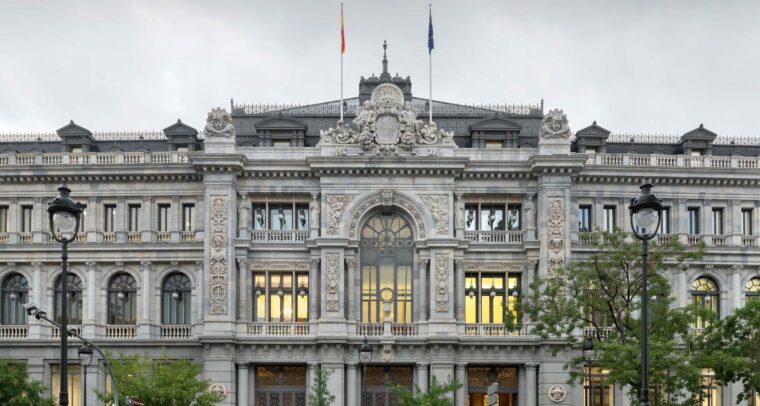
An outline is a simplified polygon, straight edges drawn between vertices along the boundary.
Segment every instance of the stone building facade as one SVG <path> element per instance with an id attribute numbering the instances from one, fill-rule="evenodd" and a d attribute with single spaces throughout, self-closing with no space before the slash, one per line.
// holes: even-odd
<path id="1" fill-rule="evenodd" d="M 529 323 L 516 332 L 505 329 L 503 307 L 510 309 L 537 276 L 543 277 L 591 249 L 578 233 L 595 226 L 630 230 L 626 205 L 644 179 L 651 179 L 668 212 L 659 240 L 677 239 L 687 244 L 707 243 L 707 254 L 699 263 L 668 271 L 679 307 L 698 299 L 726 315 L 760 292 L 758 145 L 751 140 L 725 140 L 701 126 L 675 139 L 614 135 L 595 123 L 573 134 L 564 112 L 536 106 L 471 106 L 433 102 L 434 125 L 425 120 L 430 104 L 412 95 L 411 80 L 384 72 L 361 80 L 359 96 L 344 102 L 345 120 L 339 122 L 340 102 L 303 106 L 234 105 L 211 110 L 203 134 L 179 121 L 159 133 L 94 133 L 72 122 L 53 134 L 3 135 L 0 146 L 0 357 L 26 363 L 31 376 L 56 390 L 59 331 L 25 316 L 19 304 L 33 301 L 54 316 L 59 311 L 60 247 L 50 239 L 45 205 L 63 180 L 87 209 L 76 241 L 70 247 L 70 324 L 111 353 L 158 354 L 195 359 L 224 398 L 223 405 L 303 405 L 315 368 L 330 369 L 329 387 L 340 405 L 386 405 L 394 402 L 382 383 L 389 381 L 425 390 L 432 377 L 466 383 L 455 395 L 456 405 L 482 405 L 487 386 L 498 381 L 500 405 L 583 405 L 587 388 L 567 385 L 566 352 L 552 357 L 550 343 L 532 335 Z M 72 396 L 80 403 L 85 372 L 71 346 Z M 601 387 L 595 404 L 626 404 L 622 389 Z M 735 403 L 737 385 L 711 390 L 712 405 Z M 87 389 L 108 387 L 103 373 L 90 366 L 86 372 Z M 361 363 L 357 352 L 366 337 L 373 350 L 370 362 Z"/>

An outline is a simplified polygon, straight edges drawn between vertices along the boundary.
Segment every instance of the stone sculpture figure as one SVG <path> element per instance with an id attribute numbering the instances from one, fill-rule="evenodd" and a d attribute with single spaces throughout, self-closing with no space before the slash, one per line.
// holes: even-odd
<path id="1" fill-rule="evenodd" d="M 222 137 L 227 138 L 235 137 L 235 131 L 230 114 L 226 112 L 226 110 L 222 108 L 214 108 L 209 112 L 206 125 L 204 129 L 204 134 L 206 138 Z"/>
<path id="2" fill-rule="evenodd" d="M 569 127 L 569 123 L 567 118 L 563 111 L 558 109 L 553 109 L 547 113 L 542 122 L 539 132 L 539 139 L 557 139 L 572 140 L 573 134 Z"/>

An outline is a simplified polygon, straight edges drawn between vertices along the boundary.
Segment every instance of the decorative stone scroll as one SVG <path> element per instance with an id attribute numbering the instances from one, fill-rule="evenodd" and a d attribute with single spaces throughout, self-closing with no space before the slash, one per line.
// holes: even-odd
<path id="1" fill-rule="evenodd" d="M 393 154 L 399 149 L 410 150 L 419 145 L 448 145 L 455 146 L 453 139 L 453 132 L 446 132 L 439 129 L 432 122 L 427 125 L 421 120 L 417 120 L 417 113 L 412 107 L 410 103 L 404 101 L 403 93 L 399 87 L 390 83 L 384 83 L 377 86 L 373 92 L 369 101 L 365 101 L 357 111 L 356 117 L 353 121 L 354 128 L 339 120 L 336 128 L 331 128 L 320 133 L 321 137 L 320 145 L 359 144 L 364 151 L 376 149 L 381 153 Z"/>
<path id="2" fill-rule="evenodd" d="M 569 123 L 567 118 L 563 111 L 558 109 L 553 109 L 547 113 L 543 119 L 539 132 L 539 139 L 555 139 L 572 140 L 573 134 L 569 127 Z"/>
<path id="3" fill-rule="evenodd" d="M 339 281 L 340 273 L 339 266 L 340 254 L 336 253 L 325 253 L 326 267 L 326 285 L 327 289 L 326 294 L 326 312 L 339 312 L 339 300 L 340 296 L 339 289 L 340 282 Z"/>
<path id="4" fill-rule="evenodd" d="M 421 196 L 421 199 L 425 202 L 429 209 L 434 220 L 438 234 L 444 235 L 448 233 L 449 225 L 449 215 L 448 211 L 449 201 L 448 196 L 442 195 L 437 196 Z"/>
<path id="5" fill-rule="evenodd" d="M 227 306 L 228 290 L 227 292 L 228 278 L 227 245 L 228 206 L 226 197 L 217 196 L 211 199 L 211 236 L 209 241 L 210 257 L 210 315 L 223 315 L 227 314 Z"/>
<path id="6" fill-rule="evenodd" d="M 327 218 L 328 222 L 326 231 L 328 235 L 334 235 L 339 233 L 343 213 L 347 205 L 353 200 L 353 196 L 349 195 L 330 195 L 326 197 L 328 208 Z"/>
<path id="7" fill-rule="evenodd" d="M 435 284 L 436 298 L 436 312 L 447 312 L 449 308 L 449 297 L 448 292 L 449 282 L 448 278 L 449 274 L 448 270 L 449 262 L 449 254 L 435 254 L 435 272 L 436 280 Z"/>
<path id="8" fill-rule="evenodd" d="M 230 114 L 226 112 L 226 110 L 222 108 L 214 108 L 209 113 L 207 119 L 207 123 L 204 129 L 204 135 L 207 139 L 216 137 L 231 138 L 235 137 L 235 129 Z"/>
<path id="9" fill-rule="evenodd" d="M 565 204 L 563 198 L 552 198 L 548 200 L 547 225 L 548 271 L 548 278 L 554 278 L 564 266 L 565 256 Z"/>

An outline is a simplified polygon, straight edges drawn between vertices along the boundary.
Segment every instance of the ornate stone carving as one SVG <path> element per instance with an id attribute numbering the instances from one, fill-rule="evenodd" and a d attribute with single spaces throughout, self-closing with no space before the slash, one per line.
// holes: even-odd
<path id="1" fill-rule="evenodd" d="M 326 312 L 339 312 L 339 284 L 340 286 L 339 264 L 340 254 L 336 253 L 327 253 L 325 255 L 326 265 L 325 263 L 326 271 Z"/>
<path id="2" fill-rule="evenodd" d="M 565 400 L 567 395 L 565 387 L 562 385 L 553 385 L 548 388 L 547 394 L 550 400 L 555 403 L 559 403 Z"/>
<path id="3" fill-rule="evenodd" d="M 353 215 L 349 224 L 349 238 L 356 238 L 357 226 L 358 222 L 369 209 L 378 205 L 384 204 L 383 199 L 382 192 L 378 192 L 362 198 L 364 199 L 357 203 L 358 206 L 353 210 Z M 406 196 L 394 192 L 391 197 L 391 204 L 403 208 L 413 217 L 417 227 L 418 238 L 424 239 L 426 235 L 426 230 L 424 221 L 422 215 L 413 202 Z"/>
<path id="4" fill-rule="evenodd" d="M 565 255 L 565 204 L 563 198 L 553 198 L 548 200 L 547 225 L 548 270 L 548 278 L 554 278 L 560 270 L 564 267 Z"/>
<path id="5" fill-rule="evenodd" d="M 448 270 L 449 266 L 449 254 L 435 254 L 435 273 L 436 309 L 437 312 L 447 312 L 449 308 L 449 297 L 448 292 L 449 282 L 448 278 L 449 274 Z"/>
<path id="6" fill-rule="evenodd" d="M 309 262 L 305 261 L 291 260 L 292 261 L 282 260 L 257 260 L 251 262 L 251 271 L 256 272 L 263 272 L 267 271 L 274 272 L 293 272 L 291 271 L 301 272 L 309 270 Z M 318 258 L 317 263 L 318 265 Z"/>
<path id="7" fill-rule="evenodd" d="M 411 150 L 416 145 L 448 144 L 454 146 L 452 132 L 446 132 L 438 129 L 434 123 L 425 126 L 422 120 L 417 120 L 417 113 L 408 102 L 404 102 L 403 93 L 399 87 L 390 83 L 384 83 L 377 86 L 373 92 L 369 101 L 365 101 L 353 121 L 354 129 L 339 120 L 336 128 L 331 128 L 326 131 L 322 131 L 320 145 L 337 144 L 359 144 L 363 150 L 368 151 L 376 148 L 380 152 L 388 154 L 394 153 L 399 149 Z"/>
<path id="8" fill-rule="evenodd" d="M 216 396 L 219 400 L 223 400 L 225 399 L 227 395 L 227 391 L 226 387 L 222 384 L 219 383 L 209 384 L 209 392 Z"/>
<path id="9" fill-rule="evenodd" d="M 384 189 L 380 192 L 381 194 L 382 204 L 384 207 L 388 207 L 392 205 L 393 195 L 393 190 L 391 189 Z"/>
<path id="10" fill-rule="evenodd" d="M 465 227 L 464 217 L 465 213 L 465 205 L 463 197 L 461 194 L 457 194 L 455 198 L 455 228 L 460 229 Z"/>
<path id="11" fill-rule="evenodd" d="M 215 315 L 223 315 L 227 314 L 227 301 L 228 293 L 227 289 L 228 279 L 227 244 L 228 208 L 227 197 L 218 196 L 211 199 L 210 215 L 211 225 L 211 236 L 209 240 L 210 258 L 210 314 Z"/>
<path id="12" fill-rule="evenodd" d="M 449 218 L 448 211 L 449 201 L 448 196 L 438 195 L 440 196 L 421 196 L 421 199 L 425 202 L 429 209 L 434 220 L 438 234 L 444 235 L 448 233 L 449 225 Z"/>
<path id="13" fill-rule="evenodd" d="M 530 194 L 525 201 L 524 208 L 525 216 L 524 214 L 525 219 L 525 223 L 526 229 L 535 229 L 535 215 L 536 211 L 535 207 L 534 194 Z"/>
<path id="14" fill-rule="evenodd" d="M 327 234 L 332 235 L 338 234 L 340 229 L 342 215 L 347 205 L 353 200 L 353 196 L 347 195 L 327 195 L 328 212 L 327 215 L 328 221 L 327 230 Z"/>
<path id="15" fill-rule="evenodd" d="M 464 266 L 464 272 L 471 273 L 479 272 L 484 273 L 494 273 L 498 274 L 503 273 L 520 273 L 523 269 L 523 264 L 519 262 L 501 262 L 503 261 L 495 262 L 475 262 L 465 261 Z"/>
<path id="16" fill-rule="evenodd" d="M 247 194 L 241 194 L 238 205 L 238 211 L 239 225 L 244 228 L 249 226 L 249 215 L 251 211 L 251 202 Z"/>
<path id="17" fill-rule="evenodd" d="M 312 193 L 312 199 L 310 202 L 309 211 L 310 209 L 310 227 L 317 230 L 320 226 L 320 207 L 319 194 L 315 193 Z"/>
<path id="18" fill-rule="evenodd" d="M 557 139 L 572 140 L 573 134 L 569 127 L 567 118 L 563 111 L 558 109 L 550 110 L 544 117 L 539 132 L 539 139 Z"/>
<path id="19" fill-rule="evenodd" d="M 226 110 L 222 108 L 214 108 L 209 113 L 207 119 L 207 123 L 204 129 L 204 136 L 207 138 L 222 137 L 227 138 L 231 138 L 235 136 L 235 129 L 230 114 L 226 112 Z"/>

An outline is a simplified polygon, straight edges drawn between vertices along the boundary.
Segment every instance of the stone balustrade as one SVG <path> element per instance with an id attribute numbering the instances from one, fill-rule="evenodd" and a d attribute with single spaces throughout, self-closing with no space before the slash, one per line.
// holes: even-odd
<path id="1" fill-rule="evenodd" d="M 192 325 L 160 325 L 160 337 L 163 339 L 187 339 L 193 337 L 192 332 Z"/>
<path id="2" fill-rule="evenodd" d="M 52 330 L 52 337 L 55 339 L 59 339 L 61 334 L 61 331 L 59 327 L 53 325 Z M 69 325 L 68 328 L 69 331 L 74 331 L 76 334 L 81 335 L 82 333 L 82 327 L 78 325 Z M 74 337 L 69 335 L 69 339 L 73 339 Z"/>
<path id="3" fill-rule="evenodd" d="M 301 243 L 306 241 L 309 237 L 309 230 L 251 230 L 251 241 L 255 243 L 267 242 L 268 243 Z"/>
<path id="4" fill-rule="evenodd" d="M 28 334 L 28 325 L 0 325 L 0 340 L 12 340 L 25 339 Z"/>
<path id="5" fill-rule="evenodd" d="M 275 322 L 270 323 L 262 322 L 255 322 L 253 323 L 248 323 L 247 331 L 249 335 L 262 336 L 303 336 L 311 334 L 310 323 L 306 322 L 283 323 Z"/>
<path id="6" fill-rule="evenodd" d="M 106 338 L 111 339 L 134 339 L 136 336 L 136 331 L 137 327 L 133 325 L 106 325 Z"/>
<path id="7" fill-rule="evenodd" d="M 495 243 L 498 244 L 521 244 L 523 241 L 523 230 L 497 230 L 495 231 L 465 231 L 464 236 L 465 240 L 481 243 L 491 244 Z"/>
<path id="8" fill-rule="evenodd" d="M 530 331 L 532 325 L 526 324 L 517 325 L 513 328 L 509 328 L 504 324 L 472 323 L 474 324 L 465 324 L 465 335 L 470 336 L 507 336 L 522 337 L 532 335 Z"/>
<path id="9" fill-rule="evenodd" d="M 0 166 L 30 166 L 34 165 L 47 166 L 78 165 L 135 165 L 152 163 L 161 164 L 185 164 L 189 162 L 187 152 L 173 151 L 151 152 L 119 152 L 55 153 L 20 153 L 0 155 Z"/>
<path id="10" fill-rule="evenodd" d="M 635 154 L 623 153 L 621 154 L 597 154 L 589 155 L 586 164 L 589 166 L 625 166 L 646 167 L 703 168 L 725 168 L 756 169 L 760 167 L 760 157 L 722 156 L 712 156 L 708 155 L 702 156 L 674 155 L 644 154 Z"/>

